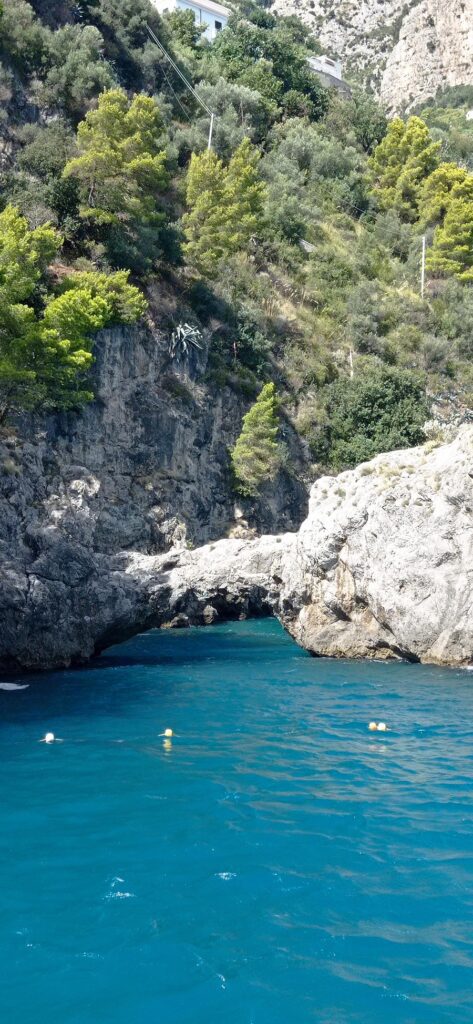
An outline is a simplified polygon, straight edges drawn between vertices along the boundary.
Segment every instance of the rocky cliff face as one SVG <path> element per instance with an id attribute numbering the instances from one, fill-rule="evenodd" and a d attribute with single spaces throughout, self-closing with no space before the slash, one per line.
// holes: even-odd
<path id="1" fill-rule="evenodd" d="M 442 87 L 473 83 L 473 5 L 470 0 L 355 0 L 275 0 L 274 10 L 281 14 L 296 14 L 312 28 L 326 50 L 342 57 L 348 72 L 358 73 L 375 88 L 390 112 L 399 112 L 427 100 Z"/>
<path id="2" fill-rule="evenodd" d="M 97 477 L 81 475 L 70 479 L 64 506 L 52 500 L 50 519 L 39 529 L 32 496 L 24 500 L 21 546 L 12 520 L 7 526 L 13 539 L 5 555 L 0 594 L 2 625 L 0 652 L 3 666 L 47 667 L 83 660 L 112 643 L 151 626 L 214 622 L 224 618 L 275 613 L 298 642 L 316 655 L 353 657 L 402 658 L 442 664 L 466 665 L 473 661 L 473 427 L 464 427 L 454 442 L 431 450 L 427 447 L 382 456 L 336 478 L 323 477 L 312 488 L 309 513 L 299 532 L 247 540 L 225 539 L 191 551 L 181 546 L 156 556 L 128 548 L 107 553 L 89 540 L 96 526 Z"/>
<path id="3" fill-rule="evenodd" d="M 232 615 L 239 609 L 272 609 L 299 643 L 314 654 L 339 657 L 400 658 L 431 663 L 465 665 L 473 661 L 473 427 L 468 426 L 450 444 L 429 450 L 429 445 L 413 450 L 390 453 L 334 478 L 321 478 L 311 490 L 309 513 L 298 534 L 262 539 L 242 545 L 227 541 L 198 550 L 191 559 L 173 566 L 168 578 L 171 613 L 188 614 L 191 621 L 205 621 L 223 612 L 227 602 Z"/>
<path id="4" fill-rule="evenodd" d="M 59 665 L 91 655 L 102 632 L 135 629 L 140 619 L 137 609 L 142 588 L 127 569 L 131 554 L 151 557 L 174 546 L 186 548 L 226 535 L 235 522 L 235 505 L 229 470 L 228 447 L 233 443 L 248 404 L 231 389 L 215 385 L 205 377 L 207 354 L 205 347 L 182 360 L 170 359 L 166 334 L 139 327 L 104 331 L 96 342 L 96 400 L 81 413 L 34 421 L 27 418 L 0 439 L 0 600 L 0 667 Z M 266 530 L 295 529 L 306 515 L 307 495 L 304 485 L 283 472 L 258 506 L 245 510 L 256 525 Z M 286 423 L 282 429 L 296 464 L 301 458 L 297 436 Z"/>

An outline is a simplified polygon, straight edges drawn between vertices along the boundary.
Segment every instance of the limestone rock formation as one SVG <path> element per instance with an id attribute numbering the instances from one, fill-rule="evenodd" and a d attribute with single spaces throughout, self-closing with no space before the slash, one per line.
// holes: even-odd
<path id="1" fill-rule="evenodd" d="M 403 97 L 403 106 L 408 109 L 435 96 L 440 87 L 473 84 L 473 4 L 464 0 L 450 0 L 449 4 L 441 0 L 424 0 L 407 13 L 401 24 L 398 41 L 389 55 L 381 81 L 380 94 L 390 111 L 397 111 L 399 103 L 399 97 Z"/>
<path id="2" fill-rule="evenodd" d="M 109 633 L 118 638 L 146 625 L 152 616 L 146 587 L 129 567 L 135 558 L 155 556 L 174 547 L 196 546 L 226 534 L 235 522 L 235 501 L 229 469 L 228 447 L 234 442 L 248 404 L 233 389 L 206 381 L 207 343 L 185 355 L 169 356 L 169 336 L 163 328 L 146 330 L 141 326 L 102 331 L 96 342 L 95 391 L 98 398 L 79 413 L 23 419 L 0 435 L 0 668 L 47 667 L 90 658 L 97 646 L 108 642 Z M 243 510 L 251 528 L 254 518 L 265 530 L 297 529 L 307 510 L 307 490 L 299 480 L 283 471 L 255 508 L 250 505 Z M 301 461 L 300 440 L 287 422 L 282 428 L 293 462 Z"/>
<path id="3" fill-rule="evenodd" d="M 473 427 L 467 425 L 452 442 L 429 450 L 430 446 L 383 455 L 337 477 L 323 477 L 312 487 L 309 514 L 298 533 L 246 542 L 225 541 L 202 548 L 178 563 L 169 574 L 171 609 L 193 621 L 202 621 L 203 605 L 225 614 L 238 612 L 238 596 L 243 610 L 264 612 L 270 606 L 299 643 L 314 654 L 339 657 L 400 658 L 431 663 L 465 665 L 473 661 Z"/>
<path id="4" fill-rule="evenodd" d="M 285 582 L 280 599 L 279 614 L 299 643 L 316 654 L 355 657 L 399 657 L 441 664 L 467 664 L 473 660 L 473 428 L 467 425 L 452 443 L 429 450 L 429 446 L 382 456 L 334 479 L 320 479 L 311 491 L 309 514 L 297 537 L 297 572 L 283 571 Z"/>
<path id="5" fill-rule="evenodd" d="M 57 666 L 83 660 L 107 646 L 151 626 L 176 626 L 275 613 L 298 642 L 316 655 L 352 657 L 404 658 L 442 664 L 465 665 L 473 661 L 473 426 L 465 426 L 452 442 L 429 450 L 429 446 L 380 456 L 352 471 L 318 480 L 311 493 L 309 514 L 298 533 L 216 541 L 194 550 L 181 546 L 153 555 L 131 550 L 97 551 L 90 540 L 93 521 L 94 480 L 70 482 L 68 509 L 53 512 L 47 525 L 24 529 L 22 544 L 10 544 L 8 558 L 5 551 L 0 589 L 0 657 L 3 668 Z M 14 538 L 13 520 L 5 525 Z M 28 524 L 27 503 L 23 511 Z"/>
<path id="6" fill-rule="evenodd" d="M 366 0 L 275 0 L 273 9 L 280 14 L 295 14 L 311 27 L 328 53 L 340 56 L 349 72 L 361 73 L 364 80 L 373 86 L 391 113 L 410 108 L 434 96 L 441 87 L 473 83 L 473 5 L 470 0 Z"/>

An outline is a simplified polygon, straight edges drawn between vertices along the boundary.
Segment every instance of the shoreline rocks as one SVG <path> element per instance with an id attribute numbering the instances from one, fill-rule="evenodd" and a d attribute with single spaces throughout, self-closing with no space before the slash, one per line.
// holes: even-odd
<path id="1" fill-rule="evenodd" d="M 213 623 L 227 619 L 275 613 L 294 639 L 314 655 L 353 658 L 400 658 L 432 664 L 466 666 L 473 661 L 473 426 L 464 426 L 452 443 L 388 453 L 336 477 L 323 477 L 312 487 L 308 516 L 297 533 L 217 541 L 192 550 L 178 546 L 163 554 L 151 555 L 126 550 L 113 555 L 92 553 L 76 534 L 65 536 L 60 523 L 45 525 L 38 557 L 21 572 L 13 564 L 5 565 L 0 586 L 2 625 L 0 656 L 2 669 L 58 667 L 87 660 L 95 653 L 150 627 Z"/>

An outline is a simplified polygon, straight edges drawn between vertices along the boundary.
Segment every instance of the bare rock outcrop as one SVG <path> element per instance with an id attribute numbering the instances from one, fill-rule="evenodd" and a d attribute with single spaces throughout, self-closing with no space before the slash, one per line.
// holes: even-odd
<path id="1" fill-rule="evenodd" d="M 473 660 L 473 428 L 467 425 L 453 442 L 429 450 L 429 446 L 384 455 L 334 479 L 321 479 L 312 489 L 308 516 L 297 536 L 297 571 L 283 569 L 285 581 L 280 597 L 279 614 L 298 642 L 315 654 L 352 657 L 400 657 L 439 664 L 467 664 Z"/>
<path id="2" fill-rule="evenodd" d="M 464 0 L 424 0 L 407 13 L 400 26 L 399 39 L 388 57 L 381 80 L 380 95 L 390 111 L 397 111 L 400 96 L 404 106 L 408 110 L 436 95 L 439 88 L 473 83 L 473 4 Z"/>
<path id="3" fill-rule="evenodd" d="M 274 0 L 273 9 L 280 14 L 295 14 L 310 27 L 328 53 L 341 56 L 347 70 L 361 74 L 366 82 L 375 89 L 390 113 L 396 113 L 421 103 L 435 95 L 439 89 L 456 85 L 473 84 L 473 4 L 469 0 L 363 0 Z"/>
<path id="4" fill-rule="evenodd" d="M 206 377 L 208 337 L 204 334 L 201 349 L 172 358 L 169 349 L 169 329 L 140 326 L 105 330 L 97 337 L 94 387 L 97 398 L 80 412 L 39 417 L 26 416 L 0 432 L 0 670 L 57 666 L 85 660 L 106 644 L 170 617 L 164 569 L 162 588 L 151 589 L 139 559 L 160 572 L 159 557 L 174 547 L 185 557 L 187 550 L 227 534 L 235 523 L 236 511 L 250 536 L 255 524 L 269 532 L 297 528 L 307 512 L 307 490 L 300 478 L 283 470 L 260 501 L 236 510 L 227 449 L 233 444 L 249 402 L 237 390 L 214 383 Z M 288 422 L 282 426 L 293 464 L 304 467 L 300 441 Z"/>

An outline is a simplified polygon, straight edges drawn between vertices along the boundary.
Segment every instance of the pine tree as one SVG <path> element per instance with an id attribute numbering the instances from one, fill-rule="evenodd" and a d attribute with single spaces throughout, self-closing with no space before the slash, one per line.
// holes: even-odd
<path id="1" fill-rule="evenodd" d="M 435 233 L 433 245 L 428 255 L 427 266 L 430 271 L 441 275 L 454 276 L 464 282 L 473 282 L 473 201 L 461 198 L 451 199 L 443 225 L 438 227 Z"/>
<path id="2" fill-rule="evenodd" d="M 448 210 L 451 199 L 460 198 L 473 200 L 473 175 L 463 168 L 454 163 L 448 162 L 440 165 L 425 181 L 419 193 L 419 206 L 421 225 L 423 227 L 442 223 Z"/>
<path id="3" fill-rule="evenodd" d="M 263 388 L 254 404 L 244 417 L 242 430 L 231 452 L 231 458 L 238 489 L 243 494 L 254 497 L 264 482 L 275 478 L 280 464 L 280 449 L 276 439 L 278 430 L 278 404 L 274 383 L 268 383 Z"/>
<path id="4" fill-rule="evenodd" d="M 265 193 L 265 185 L 258 177 L 259 154 L 248 138 L 244 138 L 230 160 L 225 181 L 225 195 L 229 236 L 227 241 L 229 250 L 235 252 L 245 249 L 250 239 L 257 229 L 263 210 L 263 205 Z"/>
<path id="5" fill-rule="evenodd" d="M 27 221 L 14 206 L 7 206 L 0 216 L 0 425 L 12 409 L 32 409 L 37 407 L 70 408 L 94 397 L 86 385 L 85 375 L 93 361 L 93 334 L 108 323 L 133 322 L 143 315 L 147 304 L 138 289 L 128 283 L 128 272 L 121 272 L 108 276 L 99 272 L 72 273 L 63 284 L 61 295 L 47 295 L 46 290 L 46 270 L 59 250 L 61 239 L 56 230 L 47 224 L 30 231 Z"/>
<path id="6" fill-rule="evenodd" d="M 189 262 L 206 276 L 212 277 L 225 251 L 223 232 L 226 213 L 224 194 L 226 172 L 222 162 L 213 151 L 209 150 L 200 155 L 192 154 L 188 172 L 186 196 L 188 211 L 183 218 L 183 224 L 186 241 L 183 248 Z"/>
<path id="7" fill-rule="evenodd" d="M 227 169 L 212 151 L 192 156 L 188 173 L 186 194 L 188 210 L 183 219 L 183 224 L 186 241 L 183 248 L 189 262 L 207 277 L 214 277 L 221 260 L 247 248 L 250 239 L 257 229 L 262 214 L 265 191 L 265 186 L 258 176 L 259 153 L 248 139 L 244 139 L 233 155 Z"/>
<path id="8" fill-rule="evenodd" d="M 123 88 L 101 93 L 96 109 L 89 111 L 77 129 L 77 144 L 79 155 L 68 162 L 63 171 L 65 178 L 73 177 L 79 182 L 81 203 L 80 213 L 99 233 L 108 246 L 112 261 L 118 266 L 128 266 L 139 271 L 149 270 L 161 253 L 159 230 L 165 219 L 158 206 L 157 197 L 169 184 L 169 176 L 166 169 L 166 155 L 161 147 L 163 124 L 159 108 L 153 98 L 137 93 L 130 102 Z"/>
<path id="9" fill-rule="evenodd" d="M 372 194 L 381 210 L 396 209 L 404 220 L 415 221 L 418 216 L 419 197 L 422 184 L 436 168 L 439 162 L 438 152 L 441 144 L 433 141 L 426 124 L 419 117 L 411 117 L 406 123 L 396 117 L 390 124 L 385 137 L 375 150 L 369 162 L 373 180 Z"/>

